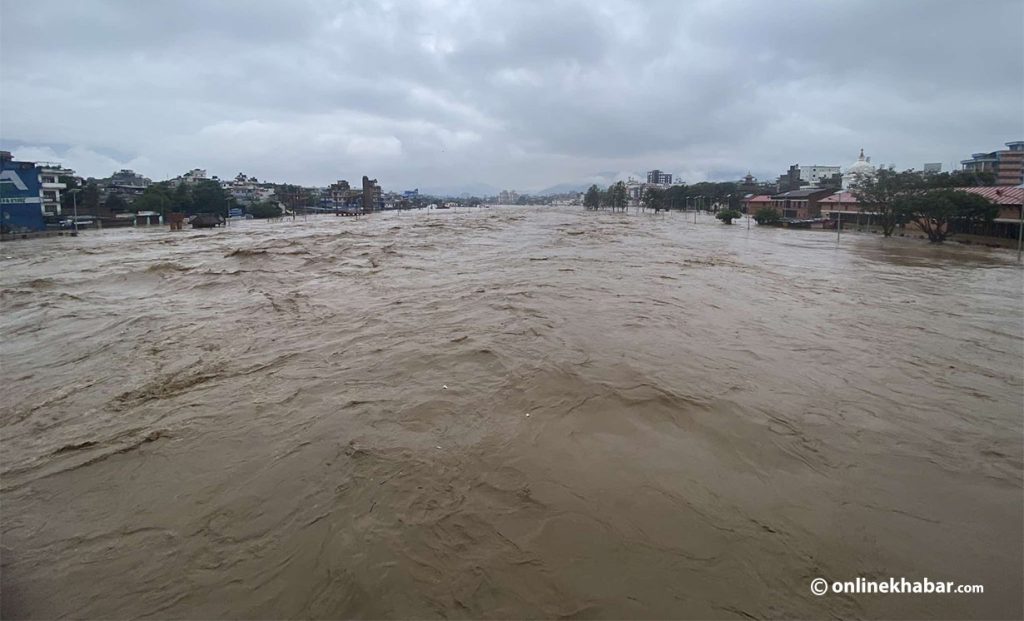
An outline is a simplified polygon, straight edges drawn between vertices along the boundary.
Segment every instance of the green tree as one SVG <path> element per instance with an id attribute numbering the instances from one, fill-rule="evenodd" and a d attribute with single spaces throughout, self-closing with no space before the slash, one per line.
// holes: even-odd
<path id="1" fill-rule="evenodd" d="M 184 183 L 178 183 L 171 194 L 172 204 L 172 210 L 189 214 L 195 213 L 193 206 L 192 194 L 188 185 Z"/>
<path id="2" fill-rule="evenodd" d="M 302 188 L 298 186 L 290 184 L 280 184 L 275 189 L 275 195 L 279 202 L 283 204 L 285 208 L 293 212 L 303 204 Z"/>
<path id="3" fill-rule="evenodd" d="M 100 206 L 100 194 L 98 186 L 93 180 L 86 184 L 77 200 L 79 209 L 87 213 L 97 214 Z"/>
<path id="4" fill-rule="evenodd" d="M 651 187 L 646 187 L 642 195 L 641 202 L 646 210 L 648 208 L 657 211 L 665 208 L 665 191 L 659 188 Z"/>
<path id="5" fill-rule="evenodd" d="M 229 208 L 229 202 L 227 194 L 217 181 L 204 179 L 197 182 L 192 189 L 193 208 L 195 213 L 213 213 L 226 216 Z"/>
<path id="6" fill-rule="evenodd" d="M 781 215 L 778 210 L 771 207 L 764 207 L 757 210 L 753 217 L 756 222 L 760 225 L 772 225 L 780 223 L 782 219 Z"/>
<path id="7" fill-rule="evenodd" d="M 105 209 L 113 213 L 123 212 L 129 210 L 129 205 L 123 197 L 115 193 L 109 194 L 104 203 Z"/>
<path id="8" fill-rule="evenodd" d="M 977 172 L 971 171 L 952 171 L 923 176 L 927 187 L 936 188 L 990 186 L 997 184 L 994 173 L 981 171 Z"/>
<path id="9" fill-rule="evenodd" d="M 910 202 L 925 186 L 925 179 L 916 172 L 910 171 L 897 172 L 882 167 L 872 176 L 863 176 L 852 186 L 852 193 L 860 204 L 861 211 L 869 214 L 881 225 L 884 237 L 890 237 L 897 227 L 908 220 Z"/>
<path id="10" fill-rule="evenodd" d="M 600 207 L 601 197 L 601 192 L 596 185 L 592 185 L 587 191 L 584 196 L 583 203 L 584 207 L 589 210 L 595 210 Z"/>
<path id="11" fill-rule="evenodd" d="M 62 175 L 58 177 L 58 182 L 65 184 L 65 190 L 62 191 L 60 196 L 62 212 L 70 214 L 75 207 L 77 201 L 80 208 L 82 199 L 81 192 L 83 182 L 82 178 L 78 177 Z M 74 193 L 73 190 L 79 190 Z"/>
<path id="12" fill-rule="evenodd" d="M 275 218 L 281 217 L 282 213 L 281 209 L 277 202 L 273 201 L 263 201 L 251 205 L 246 208 L 247 213 L 258 219 Z"/>
<path id="13" fill-rule="evenodd" d="M 906 208 L 909 218 L 919 226 L 933 243 L 941 243 L 954 233 L 952 225 L 957 222 L 965 228 L 976 222 L 991 222 L 998 214 L 998 207 L 983 196 L 949 188 L 931 189 L 908 199 Z"/>
<path id="14" fill-rule="evenodd" d="M 608 202 L 613 210 L 625 210 L 628 203 L 628 195 L 625 184 L 624 182 L 620 181 L 611 186 L 608 190 Z"/>
<path id="15" fill-rule="evenodd" d="M 743 215 L 737 210 L 727 209 L 721 211 L 717 213 L 715 217 L 720 220 L 725 224 L 732 224 L 732 220 L 740 218 Z"/>
<path id="16" fill-rule="evenodd" d="M 687 200 L 690 195 L 688 186 L 683 184 L 672 186 L 665 190 L 665 200 L 667 207 L 675 209 L 685 209 L 687 205 Z"/>
<path id="17" fill-rule="evenodd" d="M 161 184 L 154 184 L 149 186 L 139 198 L 135 200 L 133 205 L 136 211 L 150 211 L 158 213 L 162 215 L 172 210 L 172 200 L 166 187 Z"/>

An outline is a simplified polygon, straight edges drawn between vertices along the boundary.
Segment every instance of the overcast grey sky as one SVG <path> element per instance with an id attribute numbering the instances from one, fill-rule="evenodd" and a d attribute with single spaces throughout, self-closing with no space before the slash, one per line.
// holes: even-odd
<path id="1" fill-rule="evenodd" d="M 1024 137 L 1024 3 L 1019 0 L 834 2 L 682 1 L 343 1 L 11 1 L 0 1 L 0 142 L 21 159 L 58 159 L 85 176 L 106 176 L 122 166 L 161 179 L 198 166 L 223 177 L 243 171 L 263 179 L 318 185 L 370 174 L 388 190 L 490 186 L 532 191 L 562 182 L 604 181 L 656 167 L 689 181 L 734 179 L 749 170 L 762 179 L 776 176 L 792 163 L 848 165 L 862 146 L 875 162 L 918 168 L 925 162 L 949 163 Z"/>

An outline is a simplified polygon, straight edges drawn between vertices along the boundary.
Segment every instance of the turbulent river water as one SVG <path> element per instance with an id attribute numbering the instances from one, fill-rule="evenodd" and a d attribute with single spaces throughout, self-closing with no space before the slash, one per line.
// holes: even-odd
<path id="1" fill-rule="evenodd" d="M 214 231 L 118 230 L 4 244 L 0 250 L 2 377 L 2 612 L 4 617 L 167 618 L 507 618 L 1022 617 L 1022 432 L 1024 336 L 1022 273 L 1012 252 L 875 237 L 722 225 L 705 216 L 591 213 L 569 208 L 495 208 L 236 224 Z M 981 595 L 811 595 L 811 579 L 853 579 L 938 579 L 985 586 Z"/>

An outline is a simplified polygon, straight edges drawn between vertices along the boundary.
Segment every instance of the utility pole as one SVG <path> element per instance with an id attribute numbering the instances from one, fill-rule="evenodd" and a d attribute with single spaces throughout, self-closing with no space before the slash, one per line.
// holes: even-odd
<path id="1" fill-rule="evenodd" d="M 1022 242 L 1024 242 L 1024 203 L 1021 206 L 1021 216 L 1019 222 L 1018 247 L 1018 262 L 1021 262 L 1022 254 Z"/>

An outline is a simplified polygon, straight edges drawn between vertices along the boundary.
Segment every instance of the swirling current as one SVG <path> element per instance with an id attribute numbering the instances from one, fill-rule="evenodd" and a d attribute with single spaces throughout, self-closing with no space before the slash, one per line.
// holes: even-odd
<path id="1" fill-rule="evenodd" d="M 5 243 L 0 250 L 2 595 L 3 618 L 990 618 L 1022 618 L 1022 434 L 1024 339 L 1022 272 L 1012 252 L 908 240 L 719 224 L 709 216 L 591 213 L 572 208 L 504 207 L 234 223 L 219 230 L 114 229 L 79 236 Z M 850 580 L 923 577 L 985 586 L 980 595 L 812 595 L 811 579 Z"/>

